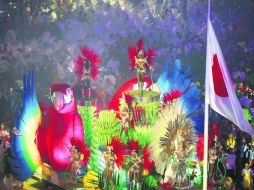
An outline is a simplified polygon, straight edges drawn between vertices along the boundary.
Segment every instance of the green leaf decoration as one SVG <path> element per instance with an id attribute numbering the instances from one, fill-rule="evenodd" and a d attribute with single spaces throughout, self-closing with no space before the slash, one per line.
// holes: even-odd
<path id="1" fill-rule="evenodd" d="M 120 131 L 119 120 L 115 117 L 116 115 L 115 113 L 107 110 L 103 110 L 105 111 L 101 111 L 98 116 L 94 121 L 93 136 L 92 145 L 93 143 L 94 147 L 98 147 L 100 145 L 105 146 L 108 144 L 106 143 L 110 143 L 112 138 L 114 137 L 118 137 L 120 133 Z"/>
<path id="2" fill-rule="evenodd" d="M 133 140 L 138 140 L 141 147 L 143 148 L 148 145 L 150 144 L 152 136 L 153 131 L 153 127 L 135 127 L 135 132 L 133 134 Z"/>
<path id="3" fill-rule="evenodd" d="M 78 106 L 78 112 L 82 119 L 83 124 L 84 128 L 84 133 L 85 143 L 90 146 L 92 146 L 93 128 L 93 123 L 94 123 L 96 107 L 92 106 Z"/>
<path id="4" fill-rule="evenodd" d="M 117 185 L 116 189 L 118 190 L 122 190 L 127 189 L 125 190 L 129 189 L 126 187 L 128 187 L 127 182 L 127 178 L 125 177 L 129 174 L 127 174 L 127 170 L 122 169 L 118 169 L 115 175 L 116 176 L 117 176 L 115 180 L 115 184 Z"/>

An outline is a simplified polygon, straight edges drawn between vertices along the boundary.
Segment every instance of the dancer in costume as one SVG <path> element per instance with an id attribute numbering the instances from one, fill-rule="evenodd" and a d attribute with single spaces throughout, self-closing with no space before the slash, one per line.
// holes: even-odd
<path id="1" fill-rule="evenodd" d="M 121 120 L 121 124 L 120 137 L 121 137 L 123 131 L 124 131 L 127 139 L 127 141 L 129 141 L 129 137 L 128 132 L 130 126 L 132 126 L 132 122 L 131 122 L 133 118 L 132 111 L 132 97 L 128 95 L 124 95 L 122 99 L 120 99 L 119 113 L 120 113 Z"/>
<path id="2" fill-rule="evenodd" d="M 115 185 L 112 178 L 113 173 L 115 169 L 122 168 L 122 167 L 124 163 L 124 157 L 126 148 L 122 141 L 118 138 L 112 138 L 110 144 L 107 144 L 106 152 L 104 156 L 105 164 L 106 165 L 104 170 L 103 173 L 103 177 L 104 189 L 108 189 L 108 182 L 110 183 L 111 187 L 110 189 L 114 189 L 115 187 Z"/>
<path id="3" fill-rule="evenodd" d="M 153 66 L 152 67 L 154 60 L 155 53 L 154 49 L 151 49 L 151 48 L 146 51 L 143 50 L 143 40 L 141 39 L 139 39 L 137 47 L 129 47 L 128 50 L 130 62 L 131 70 L 132 71 L 136 70 L 137 73 L 138 83 L 139 90 L 141 91 L 141 95 L 143 95 L 144 82 L 144 78 L 147 71 L 148 70 L 152 70 Z"/>
<path id="4" fill-rule="evenodd" d="M 209 166 L 210 164 L 209 173 L 209 178 L 211 183 L 213 184 L 215 183 L 214 180 L 214 176 L 215 168 L 214 170 L 215 163 L 218 157 L 218 156 L 222 150 L 222 147 L 218 141 L 218 137 L 216 135 L 213 142 L 212 141 L 212 146 L 209 150 Z"/>
<path id="5" fill-rule="evenodd" d="M 81 167 L 80 160 L 82 159 L 83 155 L 79 153 L 79 151 L 77 147 L 73 146 L 69 148 L 70 153 L 71 151 L 71 157 L 70 155 L 69 159 L 71 162 L 72 163 L 71 166 L 70 172 L 71 172 L 74 179 L 75 180 L 76 173 L 79 168 Z"/>
<path id="6" fill-rule="evenodd" d="M 112 175 L 114 170 L 114 166 L 116 162 L 116 155 L 114 155 L 113 151 L 113 147 L 111 146 L 107 146 L 106 153 L 104 156 L 105 162 L 106 162 L 106 166 L 104 170 L 103 175 L 104 189 L 107 189 L 107 180 L 109 181 L 112 187 L 114 187 L 115 186 L 112 180 Z"/>
<path id="7" fill-rule="evenodd" d="M 75 69 L 75 73 L 78 81 L 77 82 L 74 87 L 75 94 L 75 98 L 79 101 L 81 101 L 80 103 L 84 100 L 90 100 L 91 98 L 91 78 L 95 81 L 96 81 L 99 73 L 99 69 L 98 64 L 102 61 L 99 56 L 99 55 L 95 53 L 95 52 L 87 47 L 83 46 L 85 47 L 81 47 L 81 51 L 83 56 L 78 56 L 75 61 L 74 63 Z"/>
<path id="8" fill-rule="evenodd" d="M 196 142 L 197 136 L 193 128 L 193 122 L 187 116 L 182 113 L 181 107 L 178 101 L 175 101 L 165 107 L 162 112 L 159 113 L 158 118 L 155 123 L 156 128 L 152 131 L 153 137 L 149 147 L 151 150 L 151 159 L 155 164 L 156 171 L 163 176 L 163 182 L 166 183 L 175 184 L 180 187 L 184 187 L 188 186 L 188 179 L 186 173 L 186 164 L 188 159 L 194 150 L 194 147 L 196 147 Z"/>
<path id="9" fill-rule="evenodd" d="M 143 158 L 142 156 L 138 156 L 137 151 L 133 150 L 131 154 L 131 160 L 129 164 L 130 164 L 130 168 L 128 172 L 129 173 L 130 181 L 129 185 L 129 189 L 132 190 L 133 186 L 133 181 L 134 179 L 140 188 L 141 186 L 141 178 L 140 180 L 141 170 L 143 169 L 141 169 L 143 162 Z"/>
<path id="10" fill-rule="evenodd" d="M 226 142 L 227 148 L 228 149 L 235 149 L 236 143 L 236 139 L 232 133 L 230 133 L 228 138 Z"/>
<path id="11" fill-rule="evenodd" d="M 246 163 L 245 166 L 246 167 L 242 170 L 243 182 L 243 186 L 244 190 L 251 190 L 251 177 L 254 175 L 252 169 L 250 167 L 251 164 Z"/>
<path id="12" fill-rule="evenodd" d="M 69 151 L 71 154 L 68 158 L 71 164 L 70 171 L 71 172 L 74 179 L 74 181 L 76 181 L 76 177 L 78 169 L 82 168 L 82 166 L 84 166 L 87 161 L 87 157 L 89 157 L 90 152 L 90 148 L 86 146 L 83 142 L 78 139 L 79 138 L 72 137 L 70 140 L 71 146 L 69 147 Z"/>
<path id="13" fill-rule="evenodd" d="M 139 51 L 137 56 L 135 56 L 135 62 L 137 73 L 138 80 L 140 83 L 140 87 L 139 85 L 140 90 L 143 90 L 144 78 L 144 77 L 146 73 L 146 66 L 148 66 L 151 71 L 152 67 L 151 65 L 148 65 L 147 57 L 144 57 L 144 53 L 143 50 L 141 50 Z"/>

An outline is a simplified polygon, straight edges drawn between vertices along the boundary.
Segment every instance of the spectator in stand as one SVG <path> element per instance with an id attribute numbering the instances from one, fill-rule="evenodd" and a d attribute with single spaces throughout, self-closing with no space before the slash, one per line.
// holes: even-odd
<path id="1" fill-rule="evenodd" d="M 253 117 L 254 118 L 254 96 L 252 94 L 252 103 L 250 107 L 250 110 L 251 114 Z M 253 93 L 254 95 L 254 92 Z M 254 119 L 253 119 L 253 120 L 254 120 Z"/>
<path id="2" fill-rule="evenodd" d="M 237 130 L 236 143 L 237 141 L 236 148 L 236 168 L 235 183 L 236 183 L 235 187 L 236 189 L 240 189 L 241 188 L 241 184 L 242 180 L 241 172 L 237 172 L 237 171 L 241 171 L 243 167 L 242 165 L 243 151 L 242 143 L 243 145 L 245 140 L 242 139 L 244 139 L 239 128 L 236 128 Z"/>
<path id="3" fill-rule="evenodd" d="M 227 177 L 231 177 L 232 180 L 235 181 L 235 176 L 236 160 L 236 156 L 233 148 L 231 148 L 228 152 L 224 161 L 225 162 L 226 170 L 226 175 Z"/>
<path id="4" fill-rule="evenodd" d="M 3 185 L 5 190 L 13 190 L 12 183 L 13 180 L 12 179 L 11 171 L 9 162 L 8 162 L 7 158 L 10 157 L 11 157 L 11 149 L 9 148 L 5 151 L 4 158 L 4 162 L 3 160 L 4 166 L 4 174 Z"/>
<path id="5" fill-rule="evenodd" d="M 250 151 L 250 143 L 247 143 L 244 150 L 244 157 L 243 162 L 244 160 L 244 167 L 245 165 L 245 164 L 249 162 L 250 156 L 249 149 Z"/>
<path id="6" fill-rule="evenodd" d="M 228 150 L 235 149 L 236 145 L 236 139 L 232 132 L 229 134 L 228 140 L 227 138 L 226 145 Z M 234 132 L 236 133 L 235 130 Z"/>
<path id="7" fill-rule="evenodd" d="M 235 139 L 237 135 L 237 126 L 232 123 L 231 126 L 231 132 L 234 137 Z"/>
<path id="8" fill-rule="evenodd" d="M 243 181 L 243 189 L 246 190 L 251 190 L 251 186 L 253 186 L 251 181 L 252 181 L 253 172 L 251 168 L 250 167 L 251 163 L 247 163 L 246 162 L 245 167 L 242 171 Z"/>
<path id="9" fill-rule="evenodd" d="M 245 92 L 245 90 L 243 82 L 240 82 L 238 88 L 238 90 L 240 94 L 244 94 Z"/>
<path id="10" fill-rule="evenodd" d="M 3 160 L 4 154 L 3 143 L 1 139 L 0 140 L 0 178 L 2 178 L 4 170 L 2 169 L 4 169 Z"/>

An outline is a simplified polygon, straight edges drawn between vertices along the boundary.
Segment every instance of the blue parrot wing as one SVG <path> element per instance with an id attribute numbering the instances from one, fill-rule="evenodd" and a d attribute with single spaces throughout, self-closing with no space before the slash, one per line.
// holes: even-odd
<path id="1" fill-rule="evenodd" d="M 203 130 L 204 123 L 204 119 L 202 119 L 204 116 L 203 110 L 204 106 L 203 102 L 200 100 L 201 90 L 197 88 L 196 84 L 193 83 L 194 76 L 190 71 L 190 66 L 184 66 L 182 65 L 180 60 L 176 59 L 174 62 L 172 70 L 170 74 L 169 73 L 170 68 L 169 65 L 169 61 L 166 61 L 164 68 L 157 81 L 157 85 L 158 85 L 161 91 L 161 98 L 162 98 L 164 94 L 173 90 L 179 90 L 183 93 L 182 96 L 177 100 L 181 103 L 184 113 L 185 113 L 190 116 L 194 123 L 194 127 L 198 133 L 202 132 Z M 198 112 L 198 117 L 197 115 Z"/>
<path id="2" fill-rule="evenodd" d="M 20 181 L 23 181 L 29 178 L 34 173 L 41 163 L 40 155 L 35 143 L 35 138 L 36 132 L 38 128 L 41 123 L 42 116 L 37 99 L 35 93 L 34 76 L 33 72 L 30 72 L 27 77 L 24 74 L 23 80 L 22 103 L 20 110 L 16 111 L 15 116 L 15 125 L 17 132 L 11 135 L 11 154 L 13 155 L 8 157 L 8 160 L 11 167 L 11 171 L 14 177 L 15 178 Z"/>

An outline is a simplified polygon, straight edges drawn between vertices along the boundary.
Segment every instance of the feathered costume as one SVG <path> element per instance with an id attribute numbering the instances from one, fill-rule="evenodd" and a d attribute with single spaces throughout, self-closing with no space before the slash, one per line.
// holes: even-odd
<path id="1" fill-rule="evenodd" d="M 119 113 L 121 120 L 120 128 L 121 126 L 120 133 L 120 138 L 124 130 L 127 140 L 129 139 L 128 132 L 130 126 L 134 127 L 133 121 L 132 110 L 132 97 L 126 94 L 122 96 L 124 97 L 120 99 Z"/>
<path id="2" fill-rule="evenodd" d="M 163 96 L 163 101 L 165 107 L 167 104 L 172 102 L 173 101 L 177 100 L 182 94 L 183 93 L 179 90 L 173 90 L 169 92 L 166 92 Z"/>
<path id="3" fill-rule="evenodd" d="M 129 178 L 129 189 L 133 189 L 133 181 L 134 181 L 140 185 L 141 181 L 141 173 L 143 166 L 143 159 L 142 155 L 138 155 L 138 152 L 140 149 L 138 141 L 131 141 L 129 142 L 128 143 L 128 147 L 131 153 L 130 155 L 131 159 L 129 163 L 130 168 L 129 168 L 128 172 Z"/>
<path id="4" fill-rule="evenodd" d="M 203 115 L 204 106 L 203 102 L 200 100 L 201 90 L 197 88 L 197 85 L 193 81 L 193 76 L 190 72 L 190 66 L 183 66 L 178 58 L 174 63 L 171 73 L 169 73 L 170 69 L 170 62 L 167 60 L 162 72 L 157 81 L 157 85 L 158 85 L 161 91 L 161 98 L 163 99 L 164 103 L 168 102 L 172 102 L 173 99 L 177 99 L 177 100 L 180 105 L 182 112 L 186 114 L 193 121 L 193 126 L 198 134 L 199 135 L 198 146 L 197 150 L 199 159 L 204 159 L 202 154 L 203 150 L 203 144 L 204 118 L 204 113 Z"/>
<path id="5" fill-rule="evenodd" d="M 78 153 L 78 155 L 81 155 L 80 159 L 79 159 L 81 167 L 82 166 L 87 165 L 89 160 L 91 149 L 90 151 L 90 147 L 89 147 L 85 144 L 83 143 L 85 142 L 80 141 L 80 139 L 73 137 L 70 140 L 70 142 L 72 146 L 72 147 L 76 149 Z"/>
<path id="6" fill-rule="evenodd" d="M 151 150 L 151 159 L 155 162 L 156 170 L 160 175 L 165 175 L 164 182 L 169 182 L 173 185 L 176 181 L 176 178 L 180 179 L 181 183 L 186 182 L 187 179 L 185 173 L 186 167 L 185 163 L 188 157 L 195 149 L 197 137 L 194 130 L 192 121 L 186 115 L 182 113 L 180 104 L 178 102 L 174 102 L 169 105 L 160 113 L 155 125 L 153 136 L 151 143 L 149 146 Z"/>
<path id="7" fill-rule="evenodd" d="M 74 89 L 76 98 L 80 100 L 85 96 L 89 98 L 90 100 L 91 92 L 90 90 L 91 86 L 91 78 L 95 81 L 97 80 L 99 73 L 99 68 L 98 64 L 102 61 L 97 53 L 85 46 L 84 46 L 80 48 L 82 55 L 77 57 L 74 62 L 74 68 L 76 76 L 78 81 L 75 86 Z"/>
<path id="8" fill-rule="evenodd" d="M 108 187 L 108 186 L 107 182 L 108 180 L 112 187 L 112 189 L 115 185 L 112 179 L 112 176 L 116 166 L 119 168 L 123 167 L 124 161 L 125 145 L 123 144 L 119 138 L 112 138 L 111 142 L 108 144 L 107 145 L 106 152 L 104 156 L 106 167 L 104 168 L 103 175 L 104 188 L 107 189 Z"/>
<path id="9" fill-rule="evenodd" d="M 127 148 L 129 155 L 133 151 L 139 152 L 142 151 L 142 162 L 143 169 L 142 174 L 144 176 L 146 176 L 151 173 L 153 169 L 155 166 L 154 162 L 150 159 L 151 157 L 151 151 L 149 147 L 147 146 L 144 147 L 143 150 L 141 148 L 139 141 L 131 140 L 127 143 Z"/>
<path id="10" fill-rule="evenodd" d="M 130 65 L 132 73 L 136 68 L 137 74 L 137 76 L 139 84 L 139 88 L 142 92 L 143 89 L 144 77 L 148 69 L 151 70 L 154 62 L 154 58 L 156 54 L 154 49 L 150 48 L 145 51 L 143 48 L 143 41 L 144 40 L 140 39 L 138 41 L 137 47 L 133 47 L 133 46 L 128 48 L 128 52 L 130 61 Z"/>

